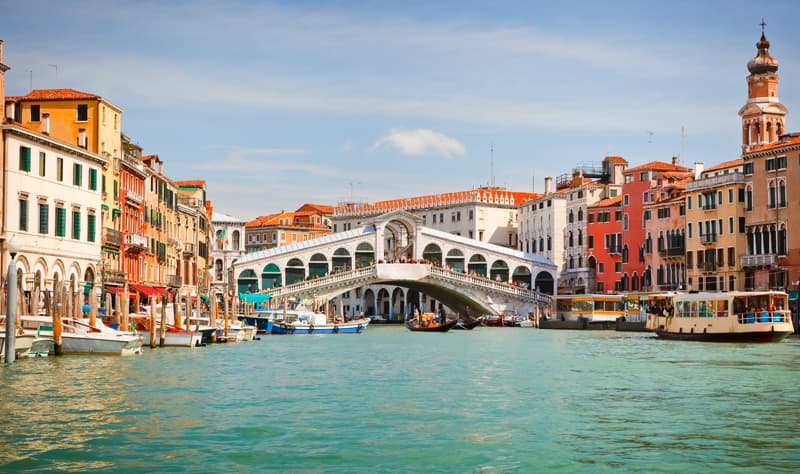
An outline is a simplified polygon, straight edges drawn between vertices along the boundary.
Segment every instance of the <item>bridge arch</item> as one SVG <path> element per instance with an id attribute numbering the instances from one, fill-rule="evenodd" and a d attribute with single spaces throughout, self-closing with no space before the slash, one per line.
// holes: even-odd
<path id="1" fill-rule="evenodd" d="M 540 292 L 545 294 L 554 295 L 555 282 L 552 274 L 546 271 L 540 271 L 536 276 L 535 283 L 535 289 Z"/>
<path id="2" fill-rule="evenodd" d="M 340 247 L 334 251 L 332 258 L 332 272 L 341 271 L 345 271 L 353 268 L 352 259 L 350 252 L 346 248 Z"/>
<path id="3" fill-rule="evenodd" d="M 509 281 L 509 268 L 507 263 L 503 259 L 498 259 L 493 262 L 491 268 L 489 277 L 493 280 L 502 281 Z"/>
<path id="4" fill-rule="evenodd" d="M 441 266 L 443 260 L 442 257 L 443 252 L 439 244 L 431 243 L 426 245 L 423 251 L 423 259 L 437 266 Z"/>
<path id="5" fill-rule="evenodd" d="M 237 280 L 237 285 L 238 293 L 254 293 L 259 290 L 258 285 L 258 279 L 255 271 L 251 269 L 245 269 L 239 276 Z"/>
<path id="6" fill-rule="evenodd" d="M 462 273 L 465 269 L 465 260 L 464 253 L 460 249 L 454 248 L 447 252 L 447 255 L 445 263 L 448 267 L 452 267 L 456 269 Z"/>
<path id="7" fill-rule="evenodd" d="M 301 259 L 297 258 L 291 258 L 287 263 L 285 269 L 285 280 L 287 285 L 300 281 L 304 280 L 306 276 L 306 268 Z"/>
<path id="8" fill-rule="evenodd" d="M 485 257 L 481 254 L 476 254 L 471 256 L 469 261 L 468 268 L 468 273 L 474 273 L 483 276 L 487 276 L 487 262 Z"/>
<path id="9" fill-rule="evenodd" d="M 311 256 L 309 263 L 309 267 L 308 271 L 309 277 L 319 277 L 324 276 L 329 273 L 328 259 L 324 254 L 320 253 L 316 253 Z"/>
<path id="10" fill-rule="evenodd" d="M 369 265 L 375 262 L 375 251 L 373 245 L 368 242 L 362 242 L 357 245 L 355 253 L 356 263 L 356 268 L 364 267 Z"/>
<path id="11" fill-rule="evenodd" d="M 264 289 L 278 287 L 282 285 L 282 273 L 280 267 L 274 263 L 266 264 L 262 270 L 261 278 L 262 276 L 262 284 L 261 288 Z"/>
<path id="12" fill-rule="evenodd" d="M 524 287 L 529 288 L 531 284 L 531 272 L 529 268 L 525 266 L 520 265 L 515 268 L 512 274 L 512 281 L 516 284 Z"/>

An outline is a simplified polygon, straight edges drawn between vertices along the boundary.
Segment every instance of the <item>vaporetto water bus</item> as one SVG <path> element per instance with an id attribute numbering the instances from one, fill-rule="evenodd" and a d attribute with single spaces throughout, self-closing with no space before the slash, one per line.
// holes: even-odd
<path id="1" fill-rule="evenodd" d="M 780 341 L 793 332 L 793 327 L 787 293 L 782 291 L 755 291 L 735 292 L 696 292 L 672 294 L 667 297 L 667 307 L 660 312 L 648 315 L 647 328 L 653 330 L 660 337 L 668 339 L 728 342 L 773 342 Z"/>
<path id="2" fill-rule="evenodd" d="M 574 295 L 558 295 L 553 297 L 554 315 L 549 321 L 540 321 L 540 327 L 545 328 L 607 329 L 614 329 L 617 318 L 625 316 L 625 309 L 624 296 L 620 294 L 576 294 Z M 562 325 L 560 322 L 567 323 Z"/>

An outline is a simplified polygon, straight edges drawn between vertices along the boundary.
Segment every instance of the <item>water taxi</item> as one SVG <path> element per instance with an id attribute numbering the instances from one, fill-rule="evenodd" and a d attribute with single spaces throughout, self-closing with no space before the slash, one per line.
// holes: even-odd
<path id="1" fill-rule="evenodd" d="M 615 329 L 616 319 L 625 315 L 625 306 L 623 294 L 577 294 L 575 295 L 557 295 L 552 298 L 555 312 L 554 318 L 548 321 L 540 321 L 540 327 L 545 328 L 603 329 Z"/>
<path id="2" fill-rule="evenodd" d="M 782 291 L 751 291 L 743 292 L 736 291 L 718 293 L 702 292 L 680 293 L 667 297 L 666 305 L 648 315 L 647 328 L 656 332 L 659 337 L 670 339 L 727 342 L 773 342 L 780 341 L 793 332 L 793 327 L 787 293 Z"/>

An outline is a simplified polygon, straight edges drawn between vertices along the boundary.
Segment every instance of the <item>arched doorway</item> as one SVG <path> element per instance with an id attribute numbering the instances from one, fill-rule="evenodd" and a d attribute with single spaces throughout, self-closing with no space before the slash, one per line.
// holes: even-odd
<path id="1" fill-rule="evenodd" d="M 287 263 L 285 271 L 286 273 L 286 284 L 289 285 L 296 282 L 305 280 L 305 267 L 303 263 L 300 259 L 294 258 Z"/>
<path id="2" fill-rule="evenodd" d="M 373 246 L 369 243 L 363 242 L 357 245 L 355 254 L 356 264 L 356 268 L 365 267 L 375 263 L 375 254 Z"/>
<path id="3" fill-rule="evenodd" d="M 363 302 L 362 307 L 365 315 L 370 316 L 375 314 L 375 294 L 372 289 L 368 289 L 364 291 Z"/>
<path id="4" fill-rule="evenodd" d="M 492 265 L 490 272 L 490 279 L 505 282 L 509 281 L 509 270 L 508 265 L 505 261 L 501 260 L 496 260 Z"/>
<path id="5" fill-rule="evenodd" d="M 442 250 L 437 244 L 431 243 L 426 246 L 423 251 L 423 259 L 432 264 L 437 266 L 441 266 L 442 262 Z"/>
<path id="6" fill-rule="evenodd" d="M 251 269 L 247 269 L 241 273 L 237 282 L 238 294 L 250 293 L 254 293 L 259 290 L 258 285 L 258 279 L 255 271 Z"/>
<path id="7" fill-rule="evenodd" d="M 552 295 L 554 290 L 554 281 L 553 277 L 550 273 L 545 271 L 541 271 L 536 275 L 535 282 L 535 289 L 540 292 L 546 294 Z"/>
<path id="8" fill-rule="evenodd" d="M 376 315 L 381 315 L 387 318 L 391 317 L 390 316 L 390 296 L 388 290 L 384 288 L 380 288 L 377 293 L 377 302 Z"/>
<path id="9" fill-rule="evenodd" d="M 468 266 L 468 272 L 477 274 L 485 277 L 487 274 L 487 265 L 485 257 L 479 254 L 471 256 Z"/>
<path id="10" fill-rule="evenodd" d="M 315 253 L 311 258 L 309 264 L 309 276 L 312 278 L 317 277 L 321 277 L 327 275 L 328 271 L 328 266 L 327 257 L 321 253 Z"/>
<path id="11" fill-rule="evenodd" d="M 464 272 L 465 268 L 465 260 L 463 252 L 459 249 L 452 249 L 448 251 L 446 261 L 446 266 L 456 269 L 460 272 Z"/>
<path id="12" fill-rule="evenodd" d="M 404 292 L 402 288 L 397 287 L 393 290 L 392 297 L 392 313 L 389 317 L 389 319 L 397 320 L 398 319 L 403 319 L 403 315 L 405 314 L 405 307 Z"/>
<path id="13" fill-rule="evenodd" d="M 512 281 L 517 285 L 526 288 L 530 288 L 532 277 L 531 272 L 529 268 L 524 266 L 517 266 L 514 270 L 512 277 Z"/>
<path id="14" fill-rule="evenodd" d="M 270 263 L 265 265 L 262 271 L 261 277 L 262 279 L 262 289 L 273 288 L 282 286 L 282 274 L 280 268 L 275 263 Z"/>
<path id="15" fill-rule="evenodd" d="M 333 272 L 350 270 L 352 267 L 352 259 L 348 250 L 344 248 L 338 248 L 334 253 L 332 259 L 332 266 Z"/>

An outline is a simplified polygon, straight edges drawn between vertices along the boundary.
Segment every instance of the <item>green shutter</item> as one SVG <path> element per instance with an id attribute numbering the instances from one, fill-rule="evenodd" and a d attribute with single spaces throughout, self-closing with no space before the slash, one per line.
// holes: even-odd
<path id="1" fill-rule="evenodd" d="M 57 179 L 59 182 L 63 181 L 63 158 L 58 157 L 60 158 L 57 158 Z"/>
<path id="2" fill-rule="evenodd" d="M 90 181 L 89 186 L 90 190 L 97 190 L 97 170 L 93 168 L 89 170 L 89 175 Z"/>
<path id="3" fill-rule="evenodd" d="M 119 200 L 118 180 L 114 180 L 113 185 L 113 190 L 114 194 L 113 196 L 115 201 Z"/>
<path id="4" fill-rule="evenodd" d="M 105 194 L 106 192 L 106 177 L 107 176 L 103 175 L 101 181 L 102 188 L 101 189 L 102 193 Z"/>
<path id="5" fill-rule="evenodd" d="M 82 165 L 80 164 L 75 163 L 73 166 L 73 184 L 77 186 L 82 186 Z"/>
<path id="6" fill-rule="evenodd" d="M 49 230 L 49 204 L 39 204 L 39 234 L 47 234 Z"/>
<path id="7" fill-rule="evenodd" d="M 20 148 L 20 162 L 19 167 L 21 171 L 30 172 L 31 168 L 31 148 L 22 146 Z"/>
<path id="8" fill-rule="evenodd" d="M 88 231 L 87 240 L 90 242 L 95 242 L 96 222 L 96 216 L 93 214 L 88 214 Z"/>
<path id="9" fill-rule="evenodd" d="M 80 211 L 73 211 L 72 216 L 72 238 L 78 240 L 80 239 L 80 228 L 81 218 Z"/>
<path id="10" fill-rule="evenodd" d="M 19 231 L 28 231 L 28 199 L 22 199 L 19 201 L 20 205 L 20 212 Z"/>
<path id="11" fill-rule="evenodd" d="M 66 237 L 66 209 L 63 207 L 56 207 L 56 236 L 61 237 Z"/>

